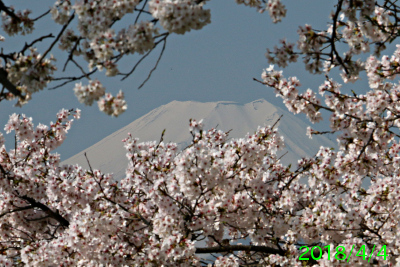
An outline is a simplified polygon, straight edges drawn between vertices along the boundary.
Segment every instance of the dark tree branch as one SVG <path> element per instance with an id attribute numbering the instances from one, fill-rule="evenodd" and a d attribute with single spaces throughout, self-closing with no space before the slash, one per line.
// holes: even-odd
<path id="1" fill-rule="evenodd" d="M 25 43 L 25 44 L 21 51 L 20 52 L 20 53 L 24 53 L 27 49 L 31 47 L 36 43 L 42 41 L 47 38 L 54 38 L 54 36 L 51 32 L 50 34 L 43 36 L 42 36 L 39 38 L 33 41 L 29 44 Z"/>
<path id="2" fill-rule="evenodd" d="M 336 11 L 333 18 L 333 25 L 331 41 L 331 60 L 333 64 L 334 56 L 335 54 L 336 58 L 342 67 L 343 67 L 346 74 L 349 74 L 349 72 L 342 59 L 336 49 L 335 44 L 336 35 L 337 21 L 338 18 L 343 4 L 343 0 L 339 0 Z"/>
<path id="3" fill-rule="evenodd" d="M 21 22 L 21 19 L 12 11 L 6 6 L 4 5 L 3 1 L 0 0 L 0 11 L 3 11 L 9 16 L 13 19 L 17 21 L 17 22 Z"/>
<path id="4" fill-rule="evenodd" d="M 54 46 L 58 41 L 61 37 L 64 32 L 72 20 L 74 19 L 75 15 L 76 14 L 72 14 L 67 23 L 64 25 L 63 26 L 61 30 L 54 41 L 52 43 L 49 48 L 45 51 L 43 55 L 35 65 L 35 67 L 39 65 L 41 62 L 52 49 Z"/>
<path id="5" fill-rule="evenodd" d="M 268 247 L 264 246 L 241 245 L 228 245 L 226 246 L 211 247 L 201 248 L 196 248 L 196 254 L 220 253 L 226 252 L 239 251 L 249 251 L 266 253 L 271 254 L 275 254 L 283 256 L 285 255 L 284 252 L 278 249 Z"/>
<path id="6" fill-rule="evenodd" d="M 8 75 L 7 71 L 3 68 L 0 68 L 0 82 L 8 91 L 14 95 L 19 97 L 23 99 L 24 99 L 24 97 L 21 93 L 21 91 L 17 89 L 15 85 L 10 82 L 7 77 Z"/>
<path id="7" fill-rule="evenodd" d="M 32 21 L 36 21 L 40 19 L 50 13 L 51 10 L 49 8 L 49 10 L 45 12 L 41 15 L 40 15 L 34 19 L 32 19 Z"/>
<path id="8" fill-rule="evenodd" d="M 97 71 L 97 68 L 94 68 L 90 73 L 84 74 L 78 77 L 68 77 L 52 78 L 52 81 L 67 80 L 69 80 L 53 87 L 49 88 L 49 90 L 53 90 L 63 86 L 74 81 L 79 80 L 85 77 L 87 77 L 91 75 Z"/>
<path id="9" fill-rule="evenodd" d="M 1 214 L 0 213 L 0 218 L 8 214 L 21 211 L 26 210 L 32 209 L 34 207 L 32 206 L 24 206 L 26 207 L 22 207 L 12 210 L 10 210 Z"/>
<path id="10" fill-rule="evenodd" d="M 30 197 L 26 196 L 21 196 L 20 198 L 26 201 L 34 207 L 36 207 L 40 209 L 46 213 L 51 217 L 56 220 L 62 225 L 66 227 L 69 227 L 70 222 L 60 215 L 58 211 L 55 212 L 50 209 L 50 208 L 43 204 Z"/>
<path id="11" fill-rule="evenodd" d="M 154 38 L 156 38 L 162 36 L 163 36 L 163 38 L 157 42 L 155 44 L 153 48 L 153 49 L 149 50 L 145 55 L 140 58 L 140 59 L 128 73 L 119 73 L 119 75 L 123 75 L 124 77 L 120 80 L 122 81 L 129 77 L 136 69 L 141 62 L 154 50 L 155 47 L 169 35 L 169 33 L 164 33 L 160 35 Z M 164 44 L 165 46 L 165 43 Z"/>
<path id="12" fill-rule="evenodd" d="M 159 56 L 155 65 L 151 70 L 147 77 L 143 82 L 138 88 L 139 89 L 141 89 L 150 78 L 152 74 L 156 69 L 160 61 L 165 50 L 166 44 L 166 39 L 167 35 L 164 39 L 163 37 L 163 46 Z"/>
<path id="13" fill-rule="evenodd" d="M 149 0 L 145 0 L 143 5 L 141 10 L 140 8 L 139 11 L 139 12 L 135 20 L 134 24 L 136 24 L 138 22 L 139 18 L 142 13 L 143 11 L 144 13 L 144 8 L 146 5 L 148 1 Z"/>

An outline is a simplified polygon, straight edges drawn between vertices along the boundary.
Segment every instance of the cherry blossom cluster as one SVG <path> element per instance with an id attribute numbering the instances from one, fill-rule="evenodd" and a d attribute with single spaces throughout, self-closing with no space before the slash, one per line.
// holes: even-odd
<path id="1" fill-rule="evenodd" d="M 158 30 L 152 22 L 146 21 L 141 22 L 130 26 L 127 30 L 123 29 L 119 32 L 117 39 L 116 48 L 120 51 L 127 54 L 132 53 L 132 54 L 136 52 L 142 54 L 150 50 L 154 47 L 154 35 L 158 34 Z"/>
<path id="2" fill-rule="evenodd" d="M 312 28 L 311 25 L 300 26 L 298 31 L 299 37 L 297 44 L 298 51 L 293 51 L 293 44 L 287 44 L 286 41 L 281 41 L 281 48 L 275 47 L 274 51 L 267 50 L 266 56 L 270 63 L 276 64 L 281 67 L 286 67 L 288 62 L 293 61 L 300 54 L 304 55 L 304 61 L 306 69 L 312 73 L 320 74 L 323 70 L 328 73 L 337 65 L 342 71 L 341 77 L 345 83 L 358 81 L 360 72 L 365 71 L 365 57 L 356 58 L 357 55 L 368 53 L 373 44 L 375 47 L 375 54 L 381 53 L 386 47 L 386 43 L 392 42 L 397 35 L 396 33 L 400 28 L 398 24 L 395 9 L 389 7 L 372 1 L 351 1 L 343 0 L 336 6 L 336 10 L 331 13 L 332 24 L 325 30 L 317 30 Z M 338 48 L 338 42 L 344 42 L 349 46 L 342 54 Z"/>
<path id="3" fill-rule="evenodd" d="M 282 71 L 278 71 L 274 70 L 274 66 L 270 65 L 262 74 L 263 84 L 268 86 L 274 88 L 277 96 L 282 98 L 284 103 L 289 110 L 295 114 L 301 113 L 305 113 L 312 123 L 318 122 L 323 119 L 320 112 L 319 112 L 321 101 L 317 98 L 315 93 L 310 88 L 304 94 L 299 92 L 297 88 L 301 85 L 299 81 L 296 77 L 291 77 L 287 79 L 282 76 Z"/>
<path id="4" fill-rule="evenodd" d="M 111 93 L 106 93 L 104 97 L 100 98 L 98 102 L 99 109 L 108 115 L 111 115 L 117 117 L 121 114 L 127 109 L 127 105 L 124 96 L 123 92 L 120 90 L 118 94 L 114 97 Z"/>
<path id="5" fill-rule="evenodd" d="M 113 61 L 114 54 L 114 50 L 122 54 L 133 54 L 135 53 L 142 54 L 154 48 L 154 36 L 158 33 L 158 29 L 154 27 L 154 23 L 147 21 L 143 21 L 128 27 L 127 31 L 124 27 L 117 35 L 111 29 L 95 38 L 91 42 L 86 44 L 87 48 L 91 49 L 90 53 L 86 53 L 85 57 L 89 64 L 90 69 L 97 68 L 101 70 L 105 67 L 107 76 L 114 76 L 119 73 L 115 59 Z M 78 38 L 71 32 L 65 32 L 67 33 L 63 36 L 65 41 L 62 45 L 63 48 L 68 49 L 72 47 Z M 77 51 L 77 54 L 83 53 Z"/>
<path id="6" fill-rule="evenodd" d="M 298 52 L 294 51 L 294 43 L 287 43 L 285 39 L 280 41 L 282 47 L 278 48 L 279 47 L 275 46 L 274 51 L 267 50 L 266 56 L 269 62 L 277 65 L 281 67 L 286 67 L 288 64 L 288 62 L 296 62 L 299 54 L 304 54 L 304 62 L 307 70 L 312 73 L 321 73 L 323 69 L 323 60 L 321 60 L 321 52 L 322 46 L 326 43 L 328 39 L 325 32 L 321 31 L 322 32 L 316 31 L 310 25 L 306 24 L 303 28 L 301 25 L 298 30 L 299 39 L 297 42 L 297 46 L 300 51 Z"/>
<path id="7" fill-rule="evenodd" d="M 383 8 L 376 6 L 374 12 L 373 16 L 370 22 L 371 23 L 366 23 L 366 25 L 361 29 L 365 32 L 364 35 L 371 39 L 375 41 L 379 41 L 384 40 L 389 38 L 391 33 L 396 29 L 390 19 L 390 16 L 393 16 L 394 14 L 392 11 L 386 10 Z"/>
<path id="8" fill-rule="evenodd" d="M 96 38 L 98 35 L 103 33 L 109 29 L 114 20 L 118 18 L 120 19 L 128 13 L 132 13 L 137 5 L 139 4 L 140 0 L 125 0 L 121 1 L 107 0 L 105 1 L 91 0 L 89 1 L 76 1 L 72 7 L 78 16 L 78 28 L 82 35 L 90 39 Z"/>
<path id="9" fill-rule="evenodd" d="M 66 50 L 68 51 L 72 49 L 78 39 L 78 37 L 72 29 L 67 29 L 64 33 L 60 38 L 59 43 L 59 48 L 62 50 Z M 77 50 L 75 50 L 74 53 L 74 55 L 78 55 L 81 53 Z"/>
<path id="10" fill-rule="evenodd" d="M 381 60 L 379 60 L 374 56 L 371 55 L 367 60 L 365 64 L 365 70 L 366 70 L 369 82 L 369 85 L 371 88 L 384 90 L 388 87 L 390 87 L 393 85 L 385 82 L 383 82 L 387 79 L 391 79 L 391 80 L 395 79 L 400 72 L 400 45 L 396 45 L 396 49 L 394 53 L 391 57 L 387 56 L 388 55 L 383 56 Z"/>
<path id="11" fill-rule="evenodd" d="M 239 222 L 232 213 L 240 210 L 250 204 L 251 200 L 245 191 L 246 185 L 251 187 L 253 183 L 247 184 L 246 180 L 256 174 L 247 173 L 247 166 L 251 166 L 255 170 L 262 168 L 265 157 L 270 157 L 268 161 L 270 165 L 277 161 L 275 152 L 283 147 L 283 140 L 269 127 L 261 128 L 253 135 L 249 135 L 245 139 L 233 140 L 227 143 L 227 133 L 214 129 L 203 131 L 201 122 L 192 120 L 189 127 L 193 137 L 192 145 L 177 155 L 177 145 L 152 142 L 140 143 L 131 136 L 124 140 L 128 158 L 130 162 L 127 172 L 127 178 L 120 182 L 126 187 L 131 187 L 140 188 L 144 199 L 155 201 L 157 213 L 153 213 L 152 208 L 140 216 L 148 218 L 148 212 L 152 212 L 154 232 L 161 238 L 168 238 L 176 232 L 181 234 L 186 231 L 200 234 L 207 238 L 210 245 L 215 245 L 222 240 L 225 226 L 229 228 L 246 222 Z M 254 184 L 259 184 L 266 176 L 254 176 Z M 221 265 L 228 260 L 235 262 L 229 259 L 219 259 Z M 192 206 L 192 211 L 185 209 L 186 205 Z M 196 258 L 192 258 L 188 264 L 196 262 Z M 187 243 L 188 247 L 193 249 L 193 244 Z M 264 191 L 256 186 L 257 191 Z M 237 193 L 235 189 L 243 188 Z M 190 239 L 191 235 L 185 237 Z M 187 219 L 182 220 L 182 216 Z M 171 253 L 167 251 L 167 255 Z"/>
<path id="12" fill-rule="evenodd" d="M 349 53 L 356 54 L 365 53 L 369 52 L 370 48 L 370 46 L 368 42 L 364 36 L 369 36 L 367 35 L 368 29 L 367 31 L 365 26 L 362 30 L 360 25 L 348 20 L 347 24 L 342 25 L 343 29 L 342 32 L 341 30 L 342 36 L 349 46 L 350 50 L 349 49 Z M 362 31 L 363 31 L 364 29 L 364 35 Z"/>
<path id="13" fill-rule="evenodd" d="M 197 4 L 195 0 L 151 0 L 149 3 L 149 11 L 154 18 L 158 19 L 162 27 L 168 31 L 179 34 L 183 34 L 193 29 L 198 30 L 203 28 L 203 27 L 211 22 L 210 17 L 210 10 L 206 10 L 202 8 L 202 4 Z"/>
<path id="14" fill-rule="evenodd" d="M 11 62 L 7 63 L 6 68 L 8 75 L 8 79 L 13 83 L 18 86 L 19 90 L 26 95 L 25 101 L 29 99 L 31 94 L 39 91 L 45 88 L 50 81 L 54 72 L 57 68 L 54 64 L 55 59 L 52 55 L 48 58 L 44 58 L 41 54 L 38 53 L 36 49 L 31 48 L 29 51 L 30 55 L 14 54 L 15 61 L 12 64 Z"/>
<path id="15" fill-rule="evenodd" d="M 97 80 L 90 80 L 88 85 L 82 85 L 82 83 L 77 83 L 75 86 L 74 91 L 76 96 L 80 102 L 85 104 L 86 105 L 92 105 L 94 100 L 95 101 L 96 101 L 100 99 L 105 93 L 105 89 L 101 83 L 96 79 Z"/>
<path id="16" fill-rule="evenodd" d="M 2 17 L 2 27 L 5 32 L 10 36 L 12 36 L 16 34 L 20 34 L 24 35 L 32 33 L 34 29 L 34 23 L 29 17 L 30 13 L 31 15 L 31 10 L 27 9 L 23 11 L 19 11 L 15 12 L 15 17 L 11 17 L 9 16 L 3 11 L 1 15 Z M 11 5 L 10 9 L 14 12 L 14 8 Z"/>
<path id="17" fill-rule="evenodd" d="M 247 6 L 254 7 L 258 8 L 258 12 L 263 13 L 264 11 L 268 11 L 270 16 L 274 23 L 281 22 L 282 18 L 286 16 L 286 12 L 287 12 L 286 8 L 282 3 L 280 0 L 268 0 L 268 2 L 259 0 L 234 0 L 239 4 L 243 4 Z"/>
<path id="18" fill-rule="evenodd" d="M 320 51 L 322 47 L 326 40 L 325 33 L 323 32 L 317 32 L 312 29 L 311 25 L 306 24 L 304 27 L 300 26 L 298 30 L 299 39 L 297 45 L 301 52 L 305 54 L 304 62 L 307 70 L 311 72 L 320 73 L 322 68 L 322 62 L 320 59 Z"/>
<path id="19" fill-rule="evenodd" d="M 343 3 L 344 8 L 343 13 L 349 20 L 350 21 L 356 21 L 357 19 L 357 13 L 360 12 L 360 18 L 364 18 L 364 20 L 366 16 L 372 16 L 370 15 L 374 12 L 375 6 L 375 1 L 373 0 L 357 1 L 356 3 L 352 3 L 352 1 L 346 0 L 344 0 Z M 332 17 L 335 15 L 331 13 Z"/>
<path id="20" fill-rule="evenodd" d="M 268 10 L 269 12 L 269 14 L 272 19 L 274 23 L 280 22 L 282 19 L 282 18 L 286 16 L 286 9 L 284 5 L 282 4 L 280 0 L 269 0 L 264 10 Z"/>
<path id="21" fill-rule="evenodd" d="M 72 9 L 73 9 L 70 1 L 68 0 L 57 0 L 51 10 L 52 19 L 57 23 L 63 25 L 67 23 L 70 17 Z"/>
<path id="22" fill-rule="evenodd" d="M 110 60 L 114 54 L 113 49 L 115 45 L 114 38 L 115 38 L 115 34 L 113 30 L 109 28 L 109 30 L 101 34 L 97 37 L 91 40 L 89 44 L 89 49 L 90 47 L 91 51 L 90 55 L 86 55 L 89 62 L 89 67 L 91 71 L 95 66 L 100 66 L 102 62 L 110 61 Z"/>
<path id="23" fill-rule="evenodd" d="M 273 52 L 268 49 L 267 48 L 267 52 L 265 55 L 269 62 L 273 64 L 277 64 L 280 67 L 286 67 L 288 64 L 288 62 L 296 62 L 298 57 L 298 55 L 294 53 L 293 49 L 294 47 L 294 43 L 287 43 L 285 39 L 284 39 L 279 42 L 283 45 L 279 49 L 276 45 Z M 273 55 L 275 56 L 270 56 Z"/>

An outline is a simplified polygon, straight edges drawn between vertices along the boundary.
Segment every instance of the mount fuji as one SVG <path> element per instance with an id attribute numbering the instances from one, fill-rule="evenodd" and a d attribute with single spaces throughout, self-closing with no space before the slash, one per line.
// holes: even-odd
<path id="1" fill-rule="evenodd" d="M 86 153 L 92 168 L 100 170 L 104 173 L 113 173 L 115 178 L 119 180 L 125 177 L 125 170 L 128 164 L 126 156 L 126 151 L 121 140 L 126 138 L 129 132 L 134 137 L 140 138 L 138 142 L 159 140 L 162 132 L 165 128 L 164 142 L 172 141 L 178 144 L 180 149 L 190 144 L 191 138 L 189 131 L 189 118 L 198 120 L 203 119 L 204 129 L 216 128 L 225 131 L 232 130 L 229 134 L 230 138 L 244 137 L 248 133 L 253 133 L 258 126 L 273 125 L 282 114 L 283 116 L 278 123 L 278 131 L 284 138 L 286 146 L 281 154 L 288 153 L 280 160 L 285 164 L 291 163 L 294 167 L 299 159 L 306 156 L 313 156 L 321 146 L 336 147 L 336 143 L 323 136 L 314 136 L 310 140 L 306 135 L 307 124 L 287 111 L 275 106 L 264 99 L 260 99 L 246 104 L 225 101 L 204 103 L 191 101 L 174 101 L 159 107 L 112 134 L 90 147 L 62 162 L 62 164 L 78 164 L 84 168 L 89 169 L 84 153 Z"/>

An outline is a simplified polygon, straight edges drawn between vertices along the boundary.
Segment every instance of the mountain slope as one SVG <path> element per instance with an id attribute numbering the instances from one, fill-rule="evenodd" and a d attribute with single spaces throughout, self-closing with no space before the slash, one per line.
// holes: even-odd
<path id="1" fill-rule="evenodd" d="M 285 139 L 286 147 L 282 154 L 288 152 L 282 159 L 282 163 L 295 165 L 300 158 L 306 156 L 313 156 L 318 150 L 321 145 L 335 147 L 335 143 L 323 136 L 315 136 L 311 141 L 306 135 L 307 125 L 290 113 L 275 106 L 263 99 L 261 99 L 243 105 L 235 102 L 210 102 L 204 103 L 189 101 L 184 102 L 174 101 L 157 108 L 95 144 L 61 163 L 64 164 L 78 164 L 85 168 L 89 168 L 83 153 L 86 152 L 92 167 L 106 173 L 114 173 L 115 178 L 120 179 L 124 177 L 128 161 L 126 157 L 126 152 L 121 141 L 129 132 L 140 141 L 148 141 L 159 140 L 162 132 L 165 128 L 164 142 L 172 141 L 178 143 L 181 149 L 190 143 L 191 137 L 189 130 L 189 119 L 192 118 L 197 120 L 204 119 L 204 129 L 217 128 L 225 131 L 232 130 L 229 135 L 232 138 L 244 137 L 248 133 L 253 133 L 258 126 L 271 125 L 283 114 L 282 120 L 278 123 L 279 132 Z"/>

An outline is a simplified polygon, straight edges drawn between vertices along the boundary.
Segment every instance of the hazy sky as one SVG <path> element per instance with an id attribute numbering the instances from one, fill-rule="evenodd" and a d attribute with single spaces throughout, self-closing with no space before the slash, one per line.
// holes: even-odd
<path id="1" fill-rule="evenodd" d="M 103 138 L 159 106 L 175 100 L 184 101 L 232 101 L 246 103 L 262 98 L 283 108 L 282 100 L 275 97 L 273 90 L 253 81 L 252 77 L 259 78 L 263 69 L 270 66 L 265 57 L 266 48 L 272 49 L 282 38 L 287 37 L 289 41 L 296 41 L 298 26 L 307 23 L 318 29 L 325 29 L 329 14 L 333 7 L 332 1 L 322 0 L 288 0 L 282 2 L 288 7 L 288 13 L 281 23 L 273 24 L 267 13 L 259 14 L 255 9 L 236 4 L 234 0 L 226 1 L 213 0 L 204 5 L 211 10 L 211 24 L 198 31 L 192 31 L 183 35 L 172 34 L 168 39 L 166 50 L 157 69 L 142 90 L 137 89 L 156 62 L 160 48 L 153 52 L 152 56 L 147 58 L 132 76 L 121 82 L 119 78 L 107 78 L 101 72 L 100 80 L 114 96 L 122 88 L 128 105 L 128 110 L 117 118 L 110 117 L 99 111 L 96 104 L 91 107 L 86 107 L 79 103 L 72 90 L 74 83 L 55 90 L 47 90 L 34 94 L 32 100 L 22 108 L 13 107 L 14 102 L 0 102 L 0 131 L 4 132 L 3 128 L 11 113 L 23 113 L 33 118 L 34 125 L 40 123 L 48 124 L 55 119 L 56 112 L 63 108 L 78 108 L 82 110 L 82 118 L 74 123 L 64 144 L 57 150 L 61 155 L 61 159 L 64 160 L 99 141 Z M 316 88 L 324 79 L 323 75 L 315 76 L 309 75 L 304 69 L 304 65 L 300 63 L 284 70 L 284 75 L 297 75 L 305 89 L 309 87 Z M 27 0 L 8 0 L 5 4 L 23 5 L 29 2 L 29 7 L 48 7 L 53 1 Z M 29 39 L 7 39 L 0 46 L 7 52 L 14 47 L 22 48 L 24 40 L 29 42 L 36 36 L 28 36 Z M 60 27 L 56 25 L 50 28 L 48 23 L 37 24 L 35 34 L 41 33 L 45 34 Z M 129 70 L 140 57 L 135 56 L 129 58 L 120 70 Z M 65 62 L 58 60 L 58 68 Z M 7 138 L 9 146 L 11 138 L 10 133 Z"/>

